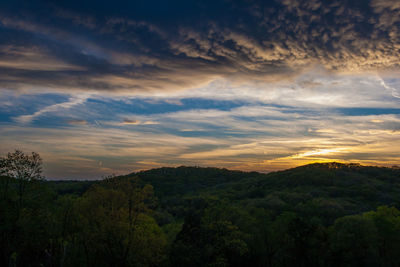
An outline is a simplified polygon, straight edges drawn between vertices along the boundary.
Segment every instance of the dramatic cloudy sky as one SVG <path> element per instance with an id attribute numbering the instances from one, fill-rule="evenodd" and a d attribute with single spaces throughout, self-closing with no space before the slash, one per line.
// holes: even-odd
<path id="1" fill-rule="evenodd" d="M 44 160 L 46 177 L 59 179 L 74 178 L 92 179 L 113 173 L 119 174 L 162 166 L 192 165 L 225 167 L 230 169 L 272 171 L 318 161 L 358 162 L 363 164 L 390 166 L 400 162 L 400 0 L 286 0 L 264 1 L 251 0 L 173 1 L 76 1 L 0 1 L 0 156 L 16 149 L 38 152 Z"/>

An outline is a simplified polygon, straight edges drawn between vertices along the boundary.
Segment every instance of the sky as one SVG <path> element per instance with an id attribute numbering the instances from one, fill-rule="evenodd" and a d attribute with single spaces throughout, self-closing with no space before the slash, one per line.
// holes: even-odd
<path id="1" fill-rule="evenodd" d="M 334 161 L 383 166 L 400 165 L 400 0 L 266 0 L 138 1 L 32 1 L 0 1 L 0 157 L 19 148 L 27 153 L 35 150 L 43 159 L 45 176 L 49 179 L 97 179 L 112 174 L 116 175 L 165 166 L 199 166 L 220 167 L 237 170 L 267 172 L 285 169 L 309 163 Z"/>

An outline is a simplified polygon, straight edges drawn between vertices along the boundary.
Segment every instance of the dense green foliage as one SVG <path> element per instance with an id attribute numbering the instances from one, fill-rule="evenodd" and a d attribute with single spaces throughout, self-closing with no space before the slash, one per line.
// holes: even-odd
<path id="1" fill-rule="evenodd" d="M 18 189 L 19 181 L 17 177 L 1 176 L 0 235 L 1 266 L 400 266 L 400 181 L 400 170 L 392 168 L 366 167 L 354 164 L 327 163 L 308 165 L 284 171 L 267 174 L 230 171 L 225 169 L 188 167 L 154 169 L 125 176 L 109 178 L 94 182 L 32 180 L 27 182 L 22 201 Z"/>

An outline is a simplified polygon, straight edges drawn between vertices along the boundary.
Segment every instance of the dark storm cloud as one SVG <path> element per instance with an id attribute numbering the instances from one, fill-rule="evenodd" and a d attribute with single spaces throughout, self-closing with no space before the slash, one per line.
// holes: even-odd
<path id="1" fill-rule="evenodd" d="M 400 31 L 400 5 L 398 0 L 346 1 L 296 0 L 276 1 L 136 1 L 125 3 L 114 1 L 108 4 L 88 1 L 43 1 L 17 2 L 2 4 L 0 14 L 0 87 L 12 89 L 37 88 L 37 90 L 93 90 L 111 92 L 135 93 L 139 91 L 170 90 L 196 87 L 218 78 L 225 78 L 239 82 L 244 80 L 263 81 L 272 81 L 290 78 L 317 66 L 336 72 L 389 71 L 399 69 Z"/>

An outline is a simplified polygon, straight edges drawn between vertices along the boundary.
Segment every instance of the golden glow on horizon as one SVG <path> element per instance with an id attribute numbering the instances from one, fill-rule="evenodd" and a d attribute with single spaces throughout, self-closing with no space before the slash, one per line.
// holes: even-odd
<path id="1" fill-rule="evenodd" d="M 327 155 L 348 150 L 348 148 L 333 148 L 329 149 L 322 149 L 314 150 L 306 152 L 292 156 L 290 157 L 295 159 L 298 158 L 303 158 L 312 156 Z"/>

